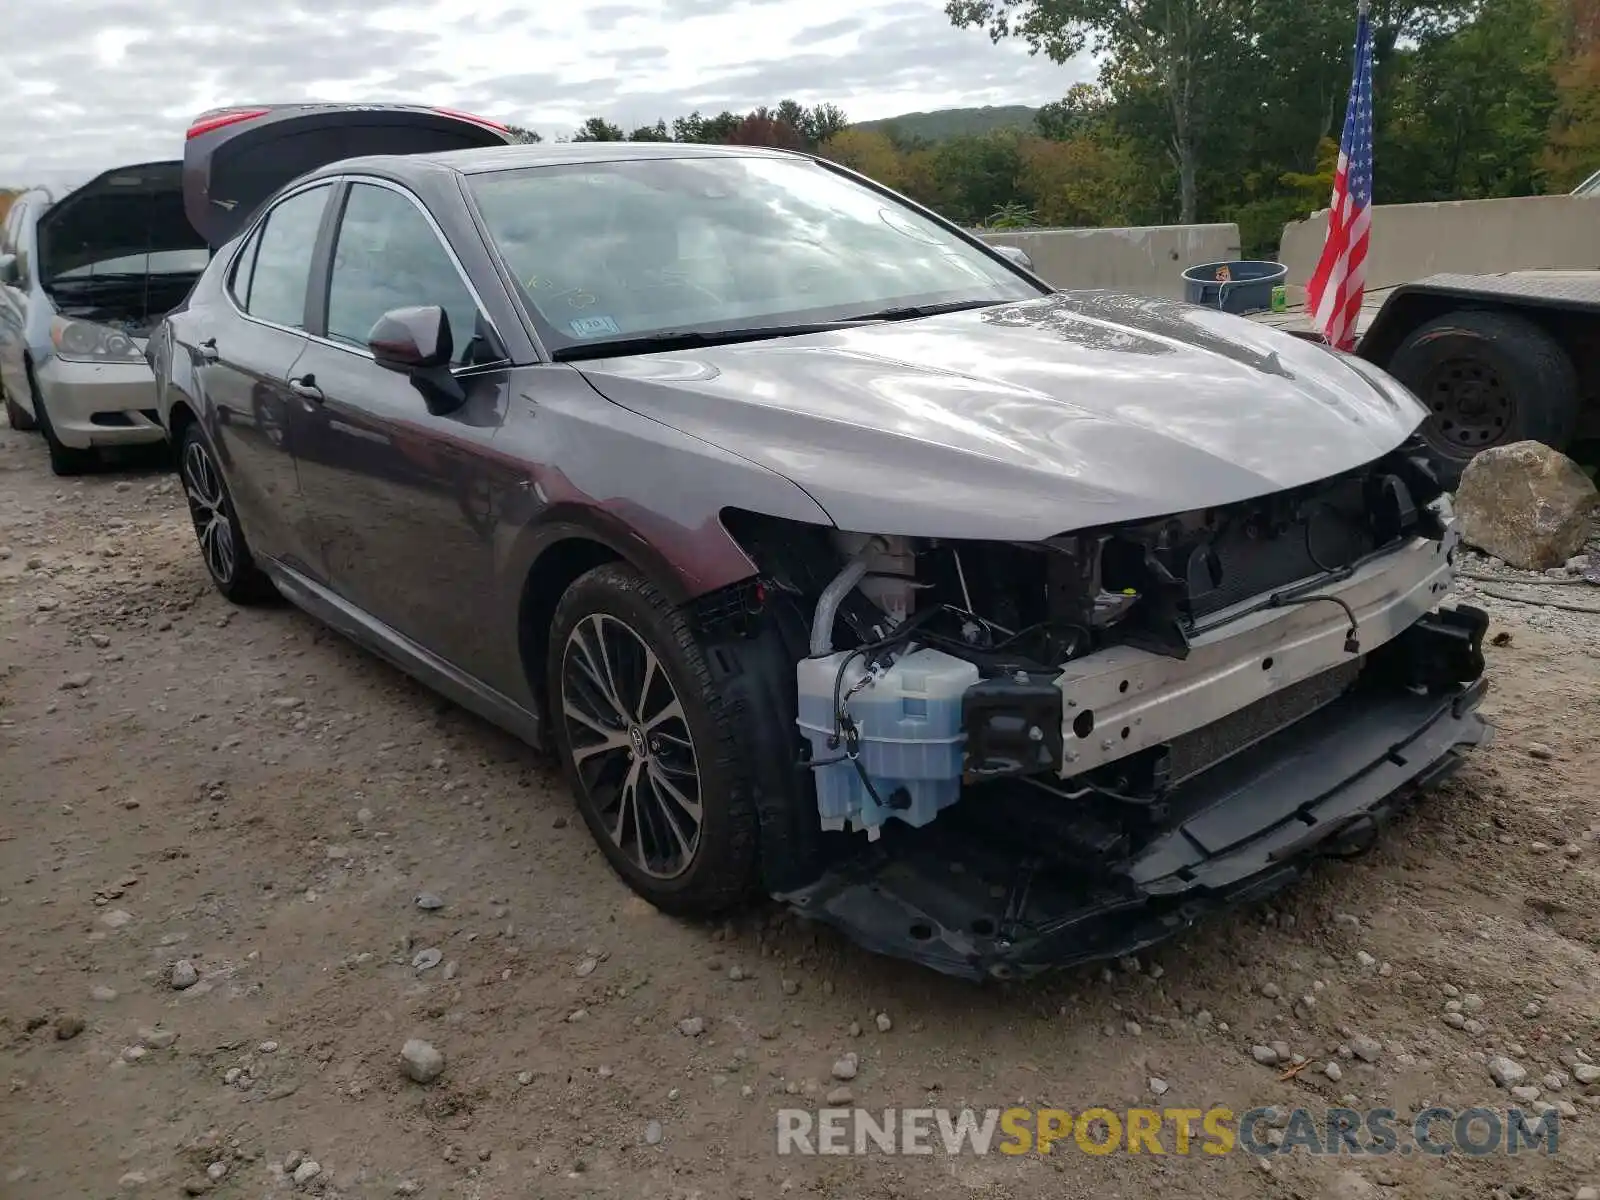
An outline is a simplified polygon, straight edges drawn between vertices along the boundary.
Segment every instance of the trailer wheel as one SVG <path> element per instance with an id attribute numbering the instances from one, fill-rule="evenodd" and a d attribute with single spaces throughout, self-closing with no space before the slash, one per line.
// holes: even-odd
<path id="1" fill-rule="evenodd" d="M 1387 367 L 1430 411 L 1420 432 L 1431 451 L 1441 482 L 1454 489 L 1466 466 L 1481 449 L 1531 439 L 1563 450 L 1576 429 L 1582 403 L 1575 364 L 1559 342 L 1535 322 L 1515 314 L 1483 311 L 1460 311 L 1441 316 L 1416 329 L 1399 347 Z"/>

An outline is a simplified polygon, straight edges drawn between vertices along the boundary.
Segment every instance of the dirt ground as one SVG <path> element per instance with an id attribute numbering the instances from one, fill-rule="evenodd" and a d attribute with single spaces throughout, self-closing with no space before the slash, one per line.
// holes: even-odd
<path id="1" fill-rule="evenodd" d="M 974 987 L 874 957 L 769 907 L 723 926 L 680 924 L 639 903 L 608 870 L 547 764 L 289 607 L 235 611 L 208 586 L 176 485 L 156 468 L 115 469 L 78 482 L 52 478 L 37 437 L 0 430 L 0 1198 L 42 1200 L 129 1195 L 569 1197 L 1146 1197 L 1573 1197 L 1600 1180 L 1600 1085 L 1578 1082 L 1600 1058 L 1600 642 L 1539 630 L 1504 607 L 1494 627 L 1512 640 L 1490 651 L 1497 741 L 1362 860 L 1324 865 L 1287 897 L 1210 924 L 1141 960 L 1015 986 Z M 1050 1155 L 778 1156 L 777 1109 L 822 1107 L 843 1054 L 857 1054 L 856 1104 L 901 1107 L 1303 1107 L 1508 1107 L 1485 1063 L 1508 1055 L 1560 1115 L 1558 1154 L 1418 1156 L 1088 1155 L 1069 1143 Z M 399 1052 L 408 1038 L 426 1038 L 447 1058 L 443 1077 L 424 1087 L 401 1074 Z M 1279 1040 L 1311 1061 L 1298 1075 L 1257 1063 L 1251 1047 Z M 195 967 L 196 984 L 174 988 L 178 960 Z"/>

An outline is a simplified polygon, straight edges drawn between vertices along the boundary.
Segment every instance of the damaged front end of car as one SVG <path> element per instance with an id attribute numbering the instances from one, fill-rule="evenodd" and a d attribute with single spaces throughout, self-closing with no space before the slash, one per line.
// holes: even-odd
<path id="1" fill-rule="evenodd" d="M 1288 492 L 1207 510 L 1065 534 L 1042 543 L 951 542 L 829 530 L 729 510 L 723 520 L 761 569 L 761 577 L 704 622 L 769 627 L 771 654 L 757 678 L 788 670 L 795 699 L 768 708 L 794 722 L 798 747 L 771 747 L 789 775 L 774 770 L 763 791 L 791 788 L 815 830 L 768 842 L 768 885 L 801 915 L 834 925 L 868 948 L 968 978 L 1009 978 L 1131 952 L 1167 937 L 1214 910 L 1267 895 L 1292 882 L 1313 858 L 1359 851 L 1414 793 L 1448 775 L 1491 732 L 1475 711 L 1484 692 L 1483 613 L 1467 607 L 1442 608 L 1459 542 L 1447 498 L 1412 445 L 1367 466 Z M 769 796 L 762 815 L 770 827 L 788 805 Z"/>

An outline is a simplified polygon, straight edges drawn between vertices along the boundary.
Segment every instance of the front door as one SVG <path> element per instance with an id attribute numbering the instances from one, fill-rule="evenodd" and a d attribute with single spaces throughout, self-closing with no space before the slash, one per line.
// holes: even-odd
<path id="1" fill-rule="evenodd" d="M 503 678 L 502 641 L 484 620 L 484 608 L 495 589 L 494 539 L 500 500 L 521 475 L 494 457 L 493 442 L 505 418 L 509 389 L 500 363 L 483 362 L 487 320 L 449 249 L 416 197 L 391 185 L 354 181 L 343 205 L 331 257 L 323 333 L 296 365 L 293 383 L 320 395 L 321 419 L 311 440 L 296 446 L 301 483 L 330 585 L 337 593 L 407 638 L 483 681 Z M 389 309 L 435 304 L 448 314 L 452 333 L 454 376 L 465 392 L 465 404 L 441 415 L 431 414 L 421 385 L 414 378 L 378 366 L 365 346 L 372 327 Z"/>
<path id="2" fill-rule="evenodd" d="M 197 359 L 202 387 L 210 404 L 208 427 L 247 537 L 258 552 L 281 560 L 311 576 L 321 578 L 293 456 L 294 446 L 317 415 L 287 384 L 310 341 L 304 334 L 313 250 L 334 186 L 327 183 L 286 197 L 272 208 L 235 260 L 228 283 L 229 296 L 245 318 L 211 324 L 202 332 L 210 334 L 200 346 L 187 348 Z"/>

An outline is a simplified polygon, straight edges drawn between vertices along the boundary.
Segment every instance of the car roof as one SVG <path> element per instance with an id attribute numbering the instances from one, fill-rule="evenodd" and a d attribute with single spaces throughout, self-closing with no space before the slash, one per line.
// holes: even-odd
<path id="1" fill-rule="evenodd" d="M 321 168 L 316 174 L 335 174 L 367 170 L 403 176 L 420 168 L 442 168 L 464 174 L 481 174 L 538 166 L 573 165 L 634 160 L 749 157 L 808 157 L 797 152 L 759 146 L 664 142 L 569 142 L 520 144 L 416 154 L 371 156 L 343 159 Z"/>

